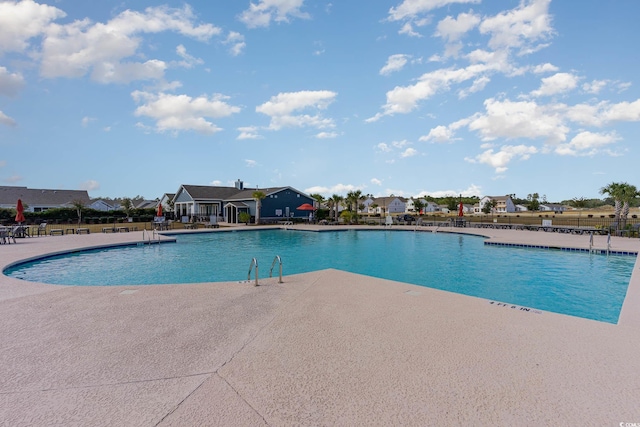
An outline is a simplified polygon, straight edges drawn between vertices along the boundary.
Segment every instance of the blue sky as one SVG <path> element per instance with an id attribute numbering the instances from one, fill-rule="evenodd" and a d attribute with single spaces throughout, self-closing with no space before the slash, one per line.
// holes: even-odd
<path id="1" fill-rule="evenodd" d="M 598 190 L 609 182 L 626 181 L 639 186 L 638 157 L 640 117 L 638 1 L 464 0 L 325 1 L 291 0 L 213 1 L 119 1 L 51 0 L 47 2 L 0 0 L 0 184 L 43 188 L 86 189 L 92 197 L 144 196 L 152 199 L 177 190 L 180 184 L 231 185 L 239 178 L 249 187 L 289 186 L 327 196 L 360 189 L 364 194 L 417 196 L 529 194 L 537 191 L 551 202 L 580 197 L 600 197 Z"/>

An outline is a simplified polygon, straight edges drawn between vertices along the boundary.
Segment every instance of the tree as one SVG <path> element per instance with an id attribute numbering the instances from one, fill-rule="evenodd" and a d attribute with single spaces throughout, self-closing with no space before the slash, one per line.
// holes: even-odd
<path id="1" fill-rule="evenodd" d="M 586 207 L 588 202 L 588 200 L 583 197 L 579 197 L 578 199 L 577 197 L 573 199 L 572 198 L 571 203 L 574 207 L 578 209 L 582 209 Z"/>
<path id="2" fill-rule="evenodd" d="M 449 211 L 454 212 L 456 211 L 458 204 L 456 198 L 451 196 L 448 196 L 446 199 L 446 204 Z M 494 203 L 496 202 L 492 200 Z"/>
<path id="3" fill-rule="evenodd" d="M 261 202 L 266 196 L 266 194 L 259 190 L 257 190 L 252 193 L 252 197 L 256 202 L 255 224 L 259 224 L 260 220 Z"/>
<path id="4" fill-rule="evenodd" d="M 527 194 L 527 200 L 528 202 L 527 209 L 531 211 L 537 211 L 540 209 L 539 194 L 537 193 Z"/>
<path id="5" fill-rule="evenodd" d="M 344 200 L 344 197 L 336 194 L 333 194 L 331 198 L 333 202 L 334 212 L 334 220 L 337 221 L 338 219 L 338 215 L 339 207 L 340 203 Z"/>
<path id="6" fill-rule="evenodd" d="M 491 199 L 485 203 L 482 209 L 482 212 L 486 214 L 492 213 L 494 208 L 497 206 L 497 202 L 493 199 Z"/>
<path id="7" fill-rule="evenodd" d="M 78 218 L 78 225 L 82 224 L 81 223 L 82 215 L 82 210 L 84 207 L 84 203 L 82 200 L 76 199 L 71 202 L 72 205 L 76 210 Z"/>
<path id="8" fill-rule="evenodd" d="M 422 210 L 425 206 L 425 203 L 421 200 L 423 199 L 417 198 L 415 199 L 412 197 L 414 209 L 416 214 L 421 215 L 422 211 Z"/>
<path id="9" fill-rule="evenodd" d="M 606 194 L 611 197 L 614 201 L 614 218 L 617 223 L 620 218 L 622 210 L 622 206 L 623 190 L 622 183 L 617 183 L 613 182 L 600 189 L 600 194 Z"/>
<path id="10" fill-rule="evenodd" d="M 125 213 L 126 216 L 129 217 L 132 209 L 134 208 L 134 205 L 132 199 L 125 197 L 124 199 L 123 197 L 121 204 L 121 208 Z"/>
<path id="11" fill-rule="evenodd" d="M 310 194 L 310 197 L 314 199 L 317 203 L 317 207 L 318 209 L 322 207 L 322 206 L 325 202 L 325 198 L 320 194 L 316 193 L 312 194 Z"/>
<path id="12" fill-rule="evenodd" d="M 628 217 L 631 202 L 640 195 L 637 188 L 633 185 L 626 183 L 621 183 L 621 200 L 623 204 L 621 214 L 622 224 L 622 228 L 626 228 L 626 224 Z"/>

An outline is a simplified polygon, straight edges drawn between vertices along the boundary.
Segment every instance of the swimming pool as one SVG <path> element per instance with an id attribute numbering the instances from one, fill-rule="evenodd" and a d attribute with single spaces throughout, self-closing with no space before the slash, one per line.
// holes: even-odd
<path id="1" fill-rule="evenodd" d="M 48 258 L 15 266 L 3 272 L 8 276 L 36 282 L 75 285 L 116 285 L 182 283 L 246 280 L 251 258 L 257 257 L 261 278 L 267 277 L 274 257 L 279 254 L 283 261 L 285 275 L 332 268 L 464 294 L 507 303 L 613 323 L 617 322 L 635 261 L 633 256 L 608 256 L 552 250 L 487 246 L 482 237 L 447 233 L 432 233 L 390 230 L 382 231 L 350 230 L 346 231 L 312 232 L 288 230 L 265 230 L 179 235 L 175 244 L 131 246 L 81 252 Z"/>

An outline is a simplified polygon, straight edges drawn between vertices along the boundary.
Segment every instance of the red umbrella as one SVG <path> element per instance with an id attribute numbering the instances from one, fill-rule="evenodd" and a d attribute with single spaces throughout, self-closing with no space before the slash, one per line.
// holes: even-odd
<path id="1" fill-rule="evenodd" d="M 298 210 L 308 211 L 312 211 L 316 210 L 313 206 L 308 203 L 304 203 L 296 208 Z"/>
<path id="2" fill-rule="evenodd" d="M 159 204 L 157 208 L 157 216 L 160 217 L 161 217 L 163 213 L 162 204 Z"/>
<path id="3" fill-rule="evenodd" d="M 21 223 L 25 221 L 25 218 L 23 212 L 24 212 L 24 208 L 21 199 L 18 199 L 16 208 L 17 212 L 15 219 L 16 222 Z"/>
<path id="4" fill-rule="evenodd" d="M 463 208 L 464 210 L 463 205 L 463 204 L 464 203 L 460 202 L 458 210 L 458 216 L 461 217 L 464 215 Z"/>

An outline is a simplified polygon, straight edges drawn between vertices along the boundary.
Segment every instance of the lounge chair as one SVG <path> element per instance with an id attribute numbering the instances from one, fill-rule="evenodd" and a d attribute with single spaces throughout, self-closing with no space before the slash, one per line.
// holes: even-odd
<path id="1" fill-rule="evenodd" d="M 15 243 L 16 243 L 15 237 L 11 231 L 7 228 L 0 228 L 0 244 L 10 244 L 12 239 L 14 244 Z"/>
<path id="2" fill-rule="evenodd" d="M 37 236 L 43 235 L 46 236 L 47 234 L 47 229 L 46 231 L 47 224 L 48 223 L 44 222 L 38 225 Z"/>

